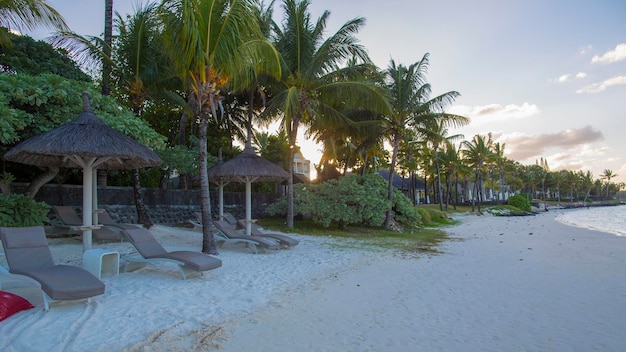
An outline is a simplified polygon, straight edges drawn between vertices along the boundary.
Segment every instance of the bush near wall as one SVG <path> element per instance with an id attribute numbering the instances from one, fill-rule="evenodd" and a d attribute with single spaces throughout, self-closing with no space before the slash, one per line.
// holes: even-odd
<path id="1" fill-rule="evenodd" d="M 0 195 L 0 226 L 5 227 L 17 227 L 38 226 L 42 226 L 47 219 L 47 215 L 50 209 L 49 205 L 43 202 L 38 202 L 29 197 L 18 194 L 11 194 L 9 195 Z"/>

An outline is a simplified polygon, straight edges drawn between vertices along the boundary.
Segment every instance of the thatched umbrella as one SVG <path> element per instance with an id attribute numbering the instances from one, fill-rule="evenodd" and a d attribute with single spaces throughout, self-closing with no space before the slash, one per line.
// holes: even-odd
<path id="1" fill-rule="evenodd" d="M 3 157 L 7 160 L 32 165 L 53 167 L 76 168 L 81 168 L 83 172 L 83 244 L 84 250 L 90 249 L 92 244 L 92 219 L 94 195 L 97 189 L 94 185 L 93 177 L 95 169 L 124 169 L 148 167 L 160 165 L 162 161 L 153 151 L 120 132 L 115 130 L 102 122 L 90 108 L 88 93 L 83 92 L 83 112 L 74 120 L 47 132 L 30 138 L 22 142 L 7 152 Z"/>
<path id="2" fill-rule="evenodd" d="M 249 142 L 248 142 L 243 152 L 231 159 L 225 162 L 221 162 L 215 165 L 208 170 L 208 178 L 213 182 L 218 184 L 220 195 L 220 217 L 223 217 L 223 186 L 229 182 L 243 182 L 246 186 L 246 234 L 251 235 L 251 182 L 284 180 L 289 177 L 288 172 L 278 165 L 271 162 L 255 154 Z"/>

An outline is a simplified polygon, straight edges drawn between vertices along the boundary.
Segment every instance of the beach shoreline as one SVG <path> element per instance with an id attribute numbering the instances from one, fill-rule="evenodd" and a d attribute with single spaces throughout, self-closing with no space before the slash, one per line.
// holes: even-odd
<path id="1" fill-rule="evenodd" d="M 327 281 L 320 291 L 307 293 L 302 297 L 290 296 L 280 308 L 271 307 L 261 310 L 245 320 L 236 322 L 226 329 L 229 338 L 224 344 L 223 351 L 238 351 L 254 347 L 256 351 L 287 350 L 344 351 L 500 351 L 510 350 L 543 351 L 550 350 L 593 351 L 618 351 L 626 344 L 623 332 L 626 327 L 626 283 L 620 270 L 626 262 L 626 239 L 612 235 L 568 226 L 554 220 L 559 210 L 527 217 L 462 216 L 462 224 L 446 229 L 452 240 L 443 244 L 444 254 L 413 259 L 391 257 L 377 258 L 371 263 Z"/>
<path id="2" fill-rule="evenodd" d="M 626 238 L 561 224 L 554 219 L 563 209 L 527 217 L 457 216 L 461 224 L 445 228 L 451 240 L 440 244 L 444 254 L 406 258 L 387 252 L 367 251 L 346 246 L 345 239 L 292 235 L 302 242 L 295 248 L 256 255 L 236 246 L 226 246 L 220 250 L 223 267 L 199 277 L 183 281 L 173 266 L 157 263 L 139 271 L 103 278 L 108 290 L 89 304 L 73 302 L 53 304 L 49 312 L 42 312 L 37 292 L 21 290 L 38 307 L 17 314 L 0 323 L 0 351 L 240 351 L 248 348 L 257 351 L 297 350 L 318 351 L 482 351 L 527 350 L 618 351 L 626 344 L 626 281 L 622 272 L 626 262 Z M 158 226 L 151 230 L 166 248 L 196 250 L 201 240 L 201 233 Z M 54 259 L 63 264 L 80 264 L 80 243 L 68 243 L 50 239 Z M 103 245 L 126 255 L 130 249 L 128 242 Z"/>

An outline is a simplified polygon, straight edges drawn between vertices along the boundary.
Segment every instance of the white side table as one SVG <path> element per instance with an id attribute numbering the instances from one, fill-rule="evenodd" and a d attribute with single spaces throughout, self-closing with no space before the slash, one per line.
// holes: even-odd
<path id="1" fill-rule="evenodd" d="M 117 252 L 98 248 L 96 249 L 90 249 L 83 252 L 83 268 L 91 273 L 100 279 L 103 276 L 111 276 L 119 274 L 119 253 Z"/>

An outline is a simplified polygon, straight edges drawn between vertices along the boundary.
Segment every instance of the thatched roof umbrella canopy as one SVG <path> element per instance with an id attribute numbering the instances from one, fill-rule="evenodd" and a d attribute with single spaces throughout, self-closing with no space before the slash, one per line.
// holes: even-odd
<path id="1" fill-rule="evenodd" d="M 85 228 L 92 227 L 92 216 L 93 182 L 92 177 L 94 169 L 126 169 L 147 167 L 160 165 L 162 161 L 152 150 L 140 144 L 131 138 L 113 129 L 101 121 L 90 108 L 88 93 L 83 92 L 83 112 L 74 120 L 47 132 L 30 138 L 22 142 L 7 152 L 4 156 L 5 160 L 39 166 L 74 168 L 83 168 L 83 224 Z M 89 249 L 91 245 L 91 229 L 85 229 L 83 233 L 83 244 L 85 249 Z"/>
<path id="2" fill-rule="evenodd" d="M 289 178 L 289 173 L 279 166 L 255 154 L 249 143 L 243 152 L 231 159 L 225 162 L 216 164 L 208 170 L 208 176 L 209 180 L 218 184 L 220 188 L 220 216 L 223 216 L 223 186 L 230 182 L 242 182 L 246 184 L 246 232 L 249 236 L 251 232 L 251 183 L 254 182 L 283 180 Z"/>
<path id="3" fill-rule="evenodd" d="M 162 161 L 152 150 L 140 144 L 131 138 L 107 125 L 99 119 L 90 107 L 87 94 L 83 92 L 83 112 L 74 120 L 42 134 L 30 138 L 22 142 L 7 152 L 3 157 L 7 160 L 32 165 L 71 168 L 83 168 L 85 161 L 94 158 L 92 168 L 105 169 L 126 169 L 148 167 L 160 165 Z"/>

